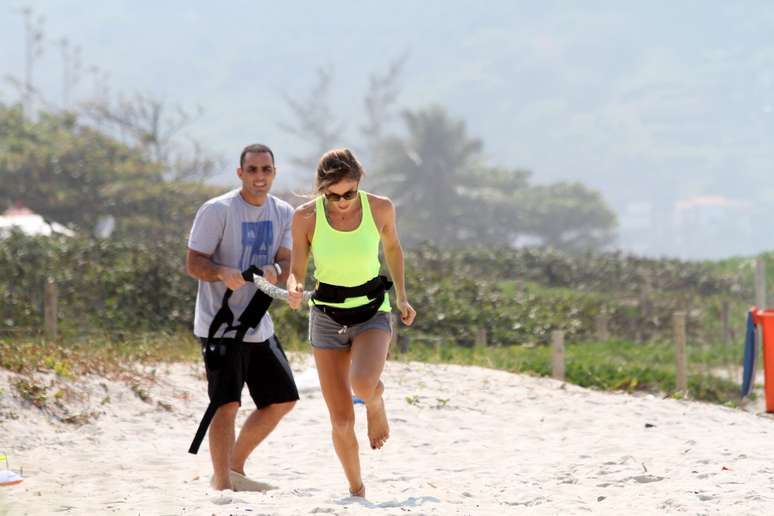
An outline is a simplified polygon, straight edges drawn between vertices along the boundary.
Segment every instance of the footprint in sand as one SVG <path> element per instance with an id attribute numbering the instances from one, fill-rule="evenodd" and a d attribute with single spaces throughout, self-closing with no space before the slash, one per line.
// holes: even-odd
<path id="1" fill-rule="evenodd" d="M 664 480 L 664 477 L 657 476 L 653 475 L 637 475 L 639 476 L 630 477 L 624 481 L 633 480 L 639 483 L 649 483 L 656 482 Z"/>
<path id="2" fill-rule="evenodd" d="M 212 503 L 218 505 L 227 505 L 233 503 L 245 503 L 245 501 L 240 499 L 235 498 L 230 496 L 221 494 L 210 500 Z"/>

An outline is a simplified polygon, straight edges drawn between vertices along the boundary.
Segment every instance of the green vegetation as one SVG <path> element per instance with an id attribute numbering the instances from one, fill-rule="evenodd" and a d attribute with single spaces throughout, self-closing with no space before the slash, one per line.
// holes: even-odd
<path id="1" fill-rule="evenodd" d="M 0 367 L 16 373 L 25 374 L 36 372 L 49 372 L 66 379 L 73 379 L 84 374 L 97 374 L 109 377 L 118 377 L 134 374 L 133 367 L 136 363 L 152 364 L 167 362 L 197 360 L 200 355 L 198 343 L 189 332 L 171 333 L 141 333 L 130 336 L 122 336 L 106 334 L 95 334 L 74 338 L 65 338 L 55 342 L 51 342 L 41 337 L 0 337 Z"/>
<path id="2" fill-rule="evenodd" d="M 569 343 L 566 349 L 566 377 L 568 382 L 588 387 L 606 390 L 647 391 L 666 396 L 687 396 L 696 399 L 733 405 L 738 398 L 739 385 L 712 375 L 710 371 L 738 361 L 738 349 L 725 346 L 688 348 L 689 386 L 687 393 L 675 393 L 675 359 L 672 345 L 668 342 L 640 344 L 623 341 Z M 69 380 L 88 373 L 127 380 L 138 397 L 147 399 L 147 394 L 137 378 L 139 373 L 132 366 L 137 363 L 154 364 L 166 362 L 199 360 L 199 343 L 188 333 L 173 334 L 142 334 L 126 340 L 112 338 L 108 335 L 64 340 L 55 344 L 42 339 L 0 339 L 0 367 L 25 375 L 35 372 L 51 372 Z M 465 347 L 439 341 L 436 345 L 412 344 L 407 353 L 400 354 L 393 350 L 390 359 L 406 362 L 414 361 L 471 365 L 540 376 L 551 376 L 550 350 L 547 346 Z M 49 392 L 49 387 L 21 377 L 13 386 L 21 397 L 42 408 L 55 394 Z M 308 344 L 297 334 L 279 332 L 288 351 L 309 352 Z M 444 406 L 443 400 L 438 400 L 438 406 Z"/>
<path id="3" fill-rule="evenodd" d="M 657 343 L 639 344 L 622 341 L 571 343 L 565 349 L 566 381 L 581 386 L 605 390 L 642 391 L 658 393 L 665 396 L 679 396 L 686 395 L 694 399 L 734 405 L 739 398 L 739 384 L 711 375 L 710 370 L 727 366 L 730 360 L 739 361 L 738 350 L 720 346 L 706 349 L 689 348 L 688 356 L 689 372 L 688 393 L 675 392 L 675 362 L 674 349 L 672 343 Z M 527 347 L 523 346 L 471 348 L 442 344 L 436 347 L 426 345 L 412 346 L 406 354 L 392 354 L 392 358 L 402 361 L 415 361 L 469 365 L 544 376 L 551 376 L 551 355 L 549 346 Z"/>
<path id="4" fill-rule="evenodd" d="M 411 341 L 437 337 L 464 346 L 472 346 L 479 328 L 485 328 L 489 345 L 504 346 L 547 343 L 551 330 L 564 329 L 569 342 L 594 340 L 596 316 L 606 313 L 612 337 L 641 342 L 671 339 L 671 316 L 676 309 L 688 312 L 689 341 L 707 344 L 727 341 L 730 332 L 740 336 L 747 299 L 752 297 L 736 275 L 717 273 L 702 264 L 640 259 L 614 254 L 568 257 L 549 250 L 523 250 L 467 248 L 453 251 L 421 246 L 406 253 L 408 283 L 412 301 L 420 313 L 415 326 L 405 331 Z M 67 337 L 99 332 L 126 339 L 137 333 L 186 331 L 191 327 L 196 283 L 183 272 L 184 243 L 180 238 L 151 241 L 105 240 L 75 238 L 30 238 L 16 233 L 0 244 L 0 336 L 5 332 L 33 332 L 42 326 L 42 288 L 48 278 L 55 279 L 59 290 L 61 332 Z M 280 334 L 305 335 L 305 314 L 292 312 L 279 302 L 272 309 Z M 725 305 L 730 320 L 728 328 L 722 328 L 721 313 Z"/>
<path id="5" fill-rule="evenodd" d="M 19 378 L 12 383 L 13 386 L 22 398 L 39 408 L 43 408 L 47 402 L 47 388 L 43 386 L 34 383 L 24 378 Z"/>
<path id="6" fill-rule="evenodd" d="M 728 275 L 732 275 L 740 278 L 739 289 L 747 294 L 751 304 L 754 298 L 753 294 L 754 290 L 754 274 L 756 266 L 756 257 L 735 257 L 713 262 L 707 262 L 702 265 L 720 274 Z M 766 275 L 767 299 L 771 299 L 774 294 L 774 252 L 770 252 L 759 253 L 758 257 L 762 258 L 765 265 Z"/>
<path id="7" fill-rule="evenodd" d="M 718 265 L 644 259 L 615 254 L 568 256 L 551 251 L 467 248 L 451 251 L 426 246 L 407 251 L 407 269 L 412 301 L 420 314 L 413 328 L 400 328 L 401 338 L 408 341 L 409 352 L 398 359 L 460 363 L 542 375 L 550 374 L 548 343 L 551 330 L 565 330 L 567 346 L 567 381 L 601 389 L 643 390 L 673 395 L 675 362 L 671 345 L 671 313 L 678 309 L 688 312 L 689 396 L 699 399 L 730 403 L 738 397 L 736 384 L 712 376 L 712 370 L 739 364 L 739 346 L 731 345 L 741 338 L 747 297 L 752 297 L 741 273 L 718 270 Z M 147 362 L 198 359 L 198 344 L 190 335 L 196 283 L 183 273 L 181 241 L 138 242 L 71 238 L 31 238 L 16 233 L 0 244 L 0 325 L 0 366 L 18 372 L 49 371 L 68 379 L 84 373 L 117 374 L 133 361 Z M 278 334 L 288 350 L 305 350 L 306 313 L 290 311 L 285 304 L 275 302 L 272 312 Z M 59 288 L 60 340 L 54 345 L 40 337 L 43 284 L 48 277 L 55 279 Z M 607 314 L 612 341 L 596 342 L 595 319 L 601 312 Z M 487 347 L 474 347 L 480 329 L 485 329 Z M 730 323 L 724 330 L 719 315 L 722 306 L 728 310 Z M 42 393 L 23 386 L 20 391 L 33 399 Z"/>
<path id="8" fill-rule="evenodd" d="M 453 362 L 542 375 L 549 374 L 548 341 L 553 330 L 566 332 L 568 382 L 604 389 L 644 390 L 674 395 L 674 359 L 671 348 L 673 312 L 687 312 L 690 377 L 689 396 L 724 403 L 736 398 L 736 386 L 712 376 L 711 370 L 738 362 L 735 341 L 741 338 L 745 312 L 753 297 L 750 262 L 742 258 L 712 264 L 650 259 L 597 251 L 610 239 L 615 226 L 614 216 L 596 193 L 578 184 L 530 185 L 527 171 L 483 167 L 480 162 L 481 142 L 467 136 L 464 124 L 435 107 L 404 113 L 405 137 L 387 136 L 373 119 L 370 144 L 374 179 L 396 199 L 406 248 L 407 282 L 412 302 L 419 314 L 415 326 L 399 331 L 410 351 L 398 359 Z M 145 139 L 141 124 L 125 128 L 136 137 L 127 142 L 82 121 L 84 113 L 38 113 L 34 121 L 25 117 L 20 107 L 0 107 L 0 207 L 19 201 L 53 221 L 66 224 L 78 234 L 73 238 L 28 237 L 16 232 L 0 242 L 0 367 L 24 374 L 42 370 L 67 380 L 89 372 L 131 377 L 131 363 L 199 359 L 198 345 L 191 335 L 196 282 L 184 274 L 185 236 L 198 206 L 218 191 L 193 179 L 212 166 L 192 155 L 187 163 L 172 161 L 158 130 Z M 305 350 L 306 315 L 277 302 L 271 309 L 277 332 L 288 350 Z M 50 343 L 41 336 L 43 288 L 48 279 L 57 283 L 59 306 L 59 340 Z M 30 380 L 17 382 L 13 388 L 24 398 L 38 405 L 58 402 L 65 394 Z M 98 219 L 113 216 L 117 224 L 111 239 L 99 240 L 91 236 Z M 508 245 L 528 234 L 553 247 L 514 249 Z M 596 326 L 599 316 L 605 316 L 612 340 L 598 343 Z M 127 105 L 125 114 L 102 112 L 102 117 L 123 125 L 133 108 Z M 141 97 L 136 102 L 153 107 L 148 113 L 160 113 L 161 106 Z M 484 333 L 487 346 L 474 346 Z M 136 396 L 146 396 L 137 382 Z M 325 144 L 326 133 L 315 140 Z"/>
<path id="9" fill-rule="evenodd" d="M 688 315 L 688 335 L 691 342 L 705 344 L 725 342 L 741 333 L 745 312 L 752 294 L 744 282 L 744 272 L 721 272 L 706 264 L 634 257 L 616 253 L 602 253 L 571 256 L 543 249 L 467 248 L 447 251 L 424 245 L 407 253 L 408 284 L 412 287 L 411 299 L 421 310 L 415 326 L 405 331 L 412 339 L 443 338 L 469 347 L 475 341 L 477 329 L 483 327 L 488 331 L 488 344 L 499 346 L 547 343 L 552 330 L 564 330 L 569 341 L 589 341 L 595 338 L 595 318 L 602 313 L 608 318 L 610 333 L 613 337 L 638 342 L 672 339 L 672 313 L 684 310 Z M 728 328 L 723 325 L 724 310 L 728 317 Z"/>
<path id="10" fill-rule="evenodd" d="M 617 224 L 616 216 L 599 193 L 579 183 L 563 182 L 546 185 L 531 185 L 529 171 L 510 168 L 484 166 L 482 157 L 483 143 L 479 139 L 468 136 L 464 121 L 455 119 L 441 106 L 434 105 L 413 111 L 407 110 L 401 113 L 405 135 L 387 137 L 376 143 L 375 160 L 369 168 L 374 171 L 379 192 L 390 196 L 398 206 L 402 239 L 409 245 L 426 242 L 445 247 L 478 244 L 506 245 L 524 237 L 536 240 L 542 245 L 572 253 L 603 248 L 613 241 Z"/>
<path id="11" fill-rule="evenodd" d="M 77 335 L 97 331 L 108 331 L 115 336 L 124 334 L 128 337 L 137 332 L 152 330 L 170 332 L 191 324 L 196 283 L 183 273 L 184 244 L 179 240 L 136 241 L 96 240 L 91 239 L 30 237 L 17 233 L 0 242 L 0 311 L 3 315 L 0 326 L 7 330 L 32 331 L 42 325 L 43 286 L 48 278 L 55 280 L 59 291 L 60 325 L 64 335 Z"/>
<path id="12" fill-rule="evenodd" d="M 366 123 L 360 127 L 361 145 L 353 144 L 368 171 L 367 188 L 392 198 L 398 208 L 402 242 L 409 246 L 428 242 L 441 247 L 456 247 L 474 244 L 509 245 L 521 239 L 527 239 L 571 253 L 600 249 L 614 241 L 617 222 L 615 214 L 598 191 L 576 182 L 561 182 L 545 185 L 530 185 L 530 172 L 519 168 L 484 165 L 483 141 L 468 134 L 465 121 L 454 117 L 443 106 L 430 105 L 412 109 L 400 109 L 397 103 L 401 71 L 406 61 L 399 59 L 392 62 L 384 74 L 371 75 L 363 104 Z M 304 170 L 315 170 L 320 155 L 347 138 L 343 135 L 345 126 L 330 103 L 333 75 L 329 70 L 320 68 L 316 85 L 305 98 L 297 99 L 284 97 L 292 119 L 279 127 L 296 138 L 303 154 L 290 157 L 291 162 Z M 399 135 L 390 131 L 390 121 L 393 117 L 401 120 Z"/>
<path id="13" fill-rule="evenodd" d="M 116 222 L 114 237 L 150 241 L 169 238 L 179 238 L 185 234 L 196 211 L 203 201 L 224 189 L 209 186 L 197 181 L 166 181 L 164 173 L 170 164 L 150 160 L 142 147 L 127 145 L 83 123 L 75 113 L 54 114 L 41 113 L 35 122 L 26 119 L 20 106 L 7 107 L 0 105 L 0 211 L 18 201 L 47 219 L 67 225 L 85 235 L 92 234 L 100 217 L 112 216 Z"/>

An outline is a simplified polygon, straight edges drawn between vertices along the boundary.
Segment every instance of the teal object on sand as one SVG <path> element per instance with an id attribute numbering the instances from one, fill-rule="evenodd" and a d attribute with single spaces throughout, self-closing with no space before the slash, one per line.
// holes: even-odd
<path id="1" fill-rule="evenodd" d="M 756 367 L 757 349 L 757 336 L 756 327 L 754 323 L 752 309 L 748 314 L 744 345 L 743 368 L 743 374 L 741 392 L 741 397 L 744 398 L 750 393 L 754 384 L 754 379 Z"/>

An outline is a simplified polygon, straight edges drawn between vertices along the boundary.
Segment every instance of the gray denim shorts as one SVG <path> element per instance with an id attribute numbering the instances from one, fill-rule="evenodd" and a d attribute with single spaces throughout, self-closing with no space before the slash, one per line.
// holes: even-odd
<path id="1" fill-rule="evenodd" d="M 308 339 L 313 347 L 324 349 L 346 349 L 350 348 L 355 337 L 366 330 L 379 329 L 391 333 L 392 331 L 389 312 L 380 311 L 366 321 L 352 326 L 344 326 L 336 322 L 318 308 L 310 307 Z"/>

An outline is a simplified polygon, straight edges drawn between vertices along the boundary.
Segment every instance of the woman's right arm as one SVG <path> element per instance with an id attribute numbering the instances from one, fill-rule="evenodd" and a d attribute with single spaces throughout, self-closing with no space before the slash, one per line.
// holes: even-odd
<path id="1" fill-rule="evenodd" d="M 301 306 L 302 295 L 309 255 L 310 245 L 310 227 L 314 222 L 314 204 L 308 203 L 297 208 L 294 213 L 291 226 L 291 230 L 293 242 L 291 251 L 290 272 L 287 282 L 288 298 L 288 304 L 293 309 L 297 309 Z"/>

